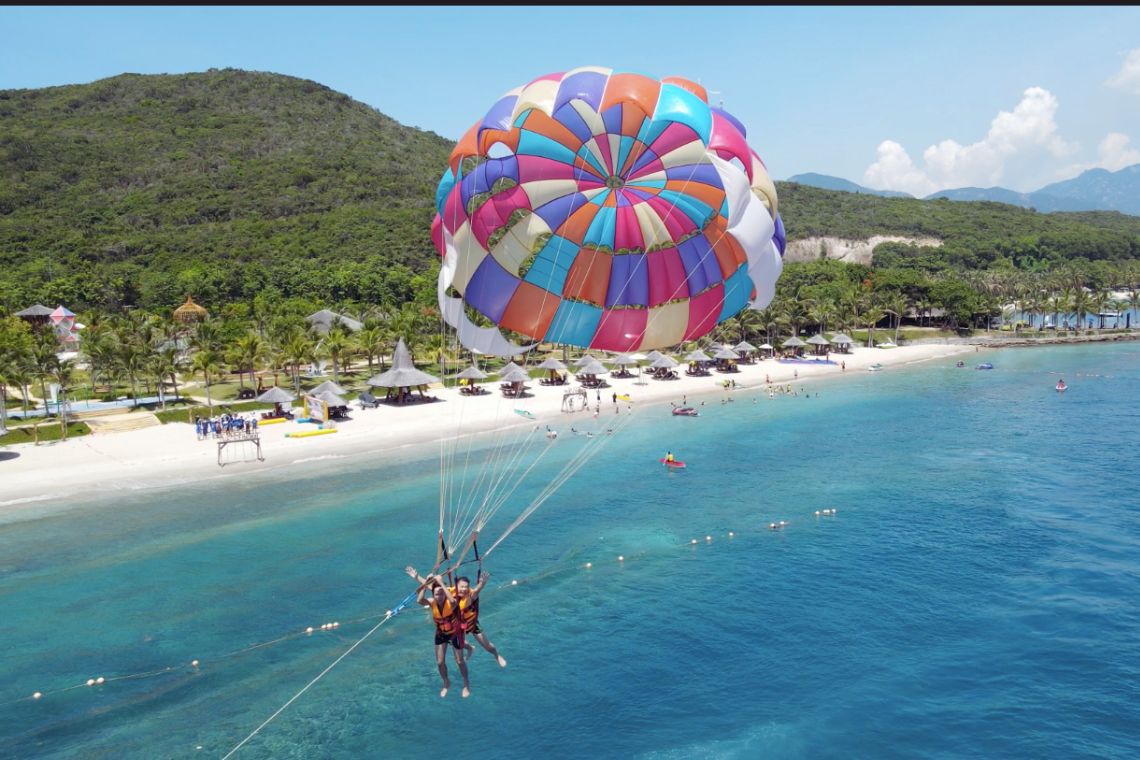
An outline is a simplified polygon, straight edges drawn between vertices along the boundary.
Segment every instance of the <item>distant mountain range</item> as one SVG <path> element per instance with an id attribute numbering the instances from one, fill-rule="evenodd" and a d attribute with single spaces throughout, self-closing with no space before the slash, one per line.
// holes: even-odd
<path id="1" fill-rule="evenodd" d="M 1140 216 L 1140 163 L 1114 172 L 1103 169 L 1089 170 L 1072 179 L 1050 184 L 1034 192 L 1022 193 L 999 187 L 987 188 L 961 188 L 942 190 L 927 196 L 925 200 L 944 198 L 954 201 L 991 201 L 1035 209 L 1039 212 L 1068 211 L 1118 211 L 1125 214 Z M 913 197 L 904 193 L 873 190 L 841 178 L 812 173 L 791 176 L 787 181 L 821 188 L 889 197 Z"/>
<path id="2" fill-rule="evenodd" d="M 884 197 L 894 197 L 913 198 L 910 194 L 902 192 L 873 190 L 841 178 L 814 173 L 805 173 L 789 177 L 786 181 L 824 189 L 866 194 Z"/>

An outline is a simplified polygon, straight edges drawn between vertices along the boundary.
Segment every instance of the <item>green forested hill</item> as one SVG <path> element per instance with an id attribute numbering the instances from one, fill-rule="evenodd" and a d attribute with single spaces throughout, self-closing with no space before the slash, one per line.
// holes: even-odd
<path id="1" fill-rule="evenodd" d="M 279 75 L 229 70 L 197 74 L 148 76 L 126 74 L 90 84 L 0 93 L 0 303 L 18 308 L 33 301 L 112 307 L 125 303 L 154 307 L 175 305 L 188 293 L 211 305 L 273 287 L 286 294 L 302 287 L 338 299 L 381 299 L 390 285 L 407 289 L 407 270 L 389 277 L 392 264 L 423 271 L 432 260 L 429 230 L 435 186 L 453 143 L 432 133 L 405 127 L 371 108 L 316 83 Z"/>
<path id="2" fill-rule="evenodd" d="M 84 85 L 0 92 L 0 311 L 14 311 L 35 302 L 114 311 L 125 304 L 156 310 L 173 308 L 188 294 L 212 309 L 262 293 L 273 299 L 301 296 L 326 305 L 396 303 L 419 297 L 433 302 L 435 257 L 429 237 L 435 187 L 453 143 L 437 135 L 401 125 L 372 108 L 315 83 L 281 75 L 228 70 L 182 75 L 123 75 Z M 858 240 L 880 234 L 938 237 L 945 246 L 925 250 L 887 243 L 876 251 L 876 266 L 973 269 L 1000 267 L 1042 271 L 1067 260 L 1114 261 L 1140 258 L 1140 218 L 1111 213 L 1040 214 L 1005 204 L 915 200 L 829 191 L 791 183 L 778 183 L 781 210 L 790 239 L 826 235 Z"/>

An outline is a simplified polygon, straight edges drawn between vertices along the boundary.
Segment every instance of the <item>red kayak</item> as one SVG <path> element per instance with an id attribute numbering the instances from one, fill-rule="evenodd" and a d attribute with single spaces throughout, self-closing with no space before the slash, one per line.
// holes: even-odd
<path id="1" fill-rule="evenodd" d="M 669 463 L 665 458 L 661 458 L 659 461 L 666 466 L 678 469 L 682 469 L 686 467 L 685 463 L 681 461 L 675 460 Z"/>

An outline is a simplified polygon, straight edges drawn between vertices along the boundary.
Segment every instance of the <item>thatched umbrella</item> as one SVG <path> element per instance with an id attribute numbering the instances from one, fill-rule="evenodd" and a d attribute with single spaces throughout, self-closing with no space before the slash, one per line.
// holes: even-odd
<path id="1" fill-rule="evenodd" d="M 834 333 L 830 341 L 837 347 L 837 351 L 841 353 L 848 353 L 853 341 L 849 336 L 843 333 Z"/>
<path id="2" fill-rule="evenodd" d="M 773 355 L 774 348 L 771 344 L 765 343 L 760 346 L 758 350 L 761 352 L 767 351 L 769 356 Z"/>
<path id="3" fill-rule="evenodd" d="M 319 397 L 322 393 L 329 392 L 338 395 L 343 395 L 347 393 L 347 391 L 333 381 L 325 381 L 310 391 L 310 395 Z"/>
<path id="4" fill-rule="evenodd" d="M 487 379 L 488 375 L 476 367 L 472 366 L 466 368 L 454 376 L 456 379 L 475 380 Z"/>
<path id="5" fill-rule="evenodd" d="M 746 341 L 742 341 L 732 348 L 734 350 L 740 353 L 757 351 L 757 349 Z"/>
<path id="6" fill-rule="evenodd" d="M 410 393 L 412 387 L 418 387 L 423 398 L 423 387 L 429 384 L 439 382 L 438 378 L 415 368 L 408 350 L 403 339 L 400 339 L 392 356 L 392 367 L 387 371 L 368 379 L 368 385 L 376 387 L 384 387 L 388 389 L 387 398 L 391 398 L 395 388 L 397 399 L 402 403 Z"/>
<path id="7" fill-rule="evenodd" d="M 807 344 L 802 340 L 794 336 L 782 342 L 782 347 L 788 347 L 797 348 L 805 346 Z"/>
<path id="8" fill-rule="evenodd" d="M 581 357 L 573 362 L 572 363 L 575 369 L 579 369 L 587 364 L 598 360 L 593 357 L 589 354 L 586 354 Z"/>
<path id="9" fill-rule="evenodd" d="M 280 387 L 274 386 L 257 397 L 257 401 L 261 403 L 270 403 L 274 404 L 274 417 L 282 415 L 281 404 L 290 403 L 296 399 L 293 395 Z"/>
<path id="10" fill-rule="evenodd" d="M 339 322 L 353 332 L 357 332 L 363 328 L 363 324 L 361 322 L 325 309 L 314 313 L 305 318 L 314 328 L 319 334 L 328 334 L 333 324 Z"/>
<path id="11" fill-rule="evenodd" d="M 730 348 L 723 347 L 714 354 L 714 358 L 717 362 L 717 367 L 719 371 L 736 372 L 736 362 L 739 358 L 738 354 Z"/>
<path id="12" fill-rule="evenodd" d="M 551 356 L 538 365 L 538 369 L 543 369 L 549 371 L 549 380 L 551 384 L 562 379 L 558 373 L 566 370 L 567 368 L 565 364 L 555 357 Z"/>
<path id="13" fill-rule="evenodd" d="M 699 349 L 697 349 L 684 356 L 685 360 L 691 362 L 705 362 L 713 360 L 709 356 Z"/>
<path id="14" fill-rule="evenodd" d="M 830 342 L 820 334 L 817 334 L 810 337 L 807 341 L 808 344 L 815 346 L 815 355 L 822 355 L 825 351 L 825 347 L 830 345 Z"/>
<path id="15" fill-rule="evenodd" d="M 346 400 L 345 400 L 338 395 L 330 391 L 325 391 L 318 394 L 312 394 L 318 399 L 325 402 L 330 408 L 341 407 L 345 407 L 348 405 Z"/>

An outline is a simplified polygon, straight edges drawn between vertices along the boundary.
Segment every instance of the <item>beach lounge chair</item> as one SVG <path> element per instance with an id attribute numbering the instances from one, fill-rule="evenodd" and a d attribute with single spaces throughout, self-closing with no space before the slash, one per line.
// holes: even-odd
<path id="1" fill-rule="evenodd" d="M 358 396 L 358 400 L 360 403 L 362 410 L 369 407 L 376 408 L 380 405 L 380 400 L 368 391 L 362 393 Z"/>

